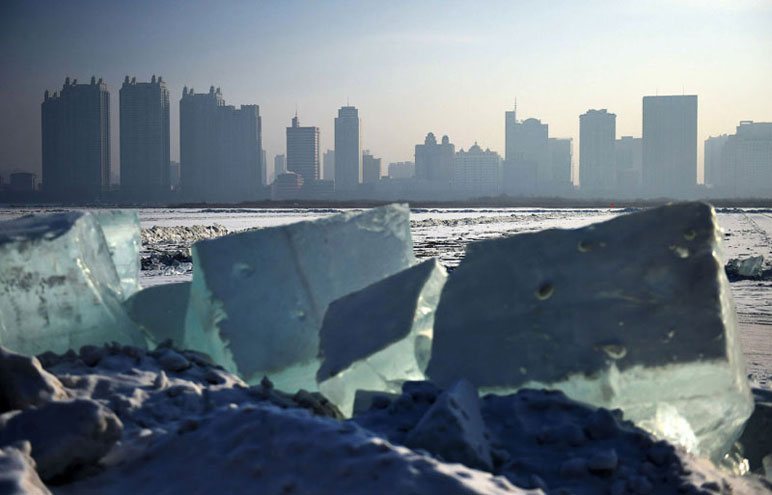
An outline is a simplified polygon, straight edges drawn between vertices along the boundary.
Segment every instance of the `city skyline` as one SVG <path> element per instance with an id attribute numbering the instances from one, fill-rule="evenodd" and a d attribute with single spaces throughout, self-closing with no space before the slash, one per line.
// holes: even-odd
<path id="1" fill-rule="evenodd" d="M 413 146 L 431 129 L 438 135 L 448 135 L 459 148 L 469 148 L 476 141 L 502 154 L 505 150 L 500 115 L 517 97 L 519 118 L 536 118 L 550 126 L 550 137 L 574 138 L 574 169 L 580 152 L 578 116 L 591 108 L 606 108 L 617 115 L 617 136 L 642 136 L 641 96 L 684 93 L 700 95 L 698 140 L 731 132 L 740 120 L 769 121 L 772 108 L 767 92 L 772 73 L 770 25 L 772 5 L 761 2 L 680 1 L 621 6 L 610 2 L 556 2 L 550 6 L 493 2 L 483 5 L 429 2 L 418 6 L 398 2 L 373 9 L 371 4 L 344 2 L 332 6 L 303 3 L 239 5 L 227 4 L 213 13 L 204 4 L 151 10 L 149 5 L 121 6 L 82 2 L 67 7 L 52 3 L 45 9 L 16 5 L 2 6 L 3 80 L 0 90 L 6 108 L 0 121 L 0 174 L 17 169 L 41 172 L 39 106 L 43 89 L 59 87 L 65 75 L 85 81 L 93 74 L 103 78 L 111 92 L 111 106 L 116 110 L 119 84 L 128 73 L 146 79 L 153 73 L 163 74 L 171 95 L 171 115 L 178 115 L 179 97 L 184 86 L 227 88 L 230 102 L 260 104 L 264 125 L 264 147 L 270 159 L 284 150 L 284 124 L 296 106 L 307 121 L 320 127 L 320 149 L 334 149 L 334 113 L 349 97 L 365 124 L 361 145 L 389 162 L 412 161 Z M 117 112 L 112 112 L 111 132 L 114 180 L 119 169 Z M 343 17 L 346 25 L 357 26 L 345 35 L 325 32 L 327 21 Z M 179 122 L 172 116 L 171 160 L 179 161 Z M 324 61 L 337 52 L 342 64 L 362 66 L 356 71 L 342 73 Z M 602 13 L 604 24 L 584 22 Z M 433 18 L 432 28 L 420 21 L 428 16 Z M 136 32 L 148 33 L 142 40 L 133 39 Z M 146 8 L 153 16 L 131 13 Z M 556 35 L 541 35 L 546 27 Z M 656 25 L 655 35 L 645 26 Z M 69 36 L 73 29 L 84 36 Z M 313 41 L 311 50 L 300 49 Z"/>

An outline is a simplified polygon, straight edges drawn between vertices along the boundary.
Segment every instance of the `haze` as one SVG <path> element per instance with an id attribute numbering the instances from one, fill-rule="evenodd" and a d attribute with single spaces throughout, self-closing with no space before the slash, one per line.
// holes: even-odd
<path id="1" fill-rule="evenodd" d="M 699 94 L 699 165 L 701 179 L 702 143 L 708 136 L 732 132 L 740 120 L 770 121 L 772 107 L 772 1 L 651 0 L 634 2 L 579 1 L 404 2 L 400 1 L 282 2 L 89 2 L 4 2 L 0 11 L 0 175 L 17 169 L 40 173 L 40 105 L 45 90 L 59 91 L 66 75 L 86 82 L 93 75 L 104 78 L 111 92 L 113 177 L 118 177 L 118 90 L 126 74 L 147 81 L 154 74 L 163 76 L 171 92 L 171 158 L 179 161 L 179 101 L 184 85 L 204 92 L 212 85 L 221 88 L 227 104 L 259 104 L 263 121 L 263 144 L 270 164 L 274 155 L 285 151 L 285 130 L 296 110 L 302 124 L 320 127 L 321 150 L 334 147 L 333 122 L 337 109 L 348 101 L 358 107 L 362 123 L 362 146 L 388 162 L 413 160 L 414 145 L 422 142 L 427 132 L 449 135 L 459 150 L 475 143 L 504 153 L 504 113 L 517 97 L 518 118 L 537 117 L 550 126 L 550 136 L 574 138 L 574 169 L 579 155 L 579 115 L 591 108 L 606 108 L 617 114 L 617 135 L 641 136 L 641 96 L 659 94 Z"/>

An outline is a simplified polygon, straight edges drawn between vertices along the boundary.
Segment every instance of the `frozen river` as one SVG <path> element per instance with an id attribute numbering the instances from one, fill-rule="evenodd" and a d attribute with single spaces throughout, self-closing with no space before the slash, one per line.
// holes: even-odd
<path id="1" fill-rule="evenodd" d="M 487 208 L 483 209 L 414 209 L 411 213 L 411 224 L 417 258 L 438 257 L 445 266 L 452 268 L 462 260 L 466 244 L 475 240 L 554 228 L 575 228 L 612 218 L 631 210 L 610 209 Z M 732 283 L 749 374 L 758 385 L 772 388 L 772 282 L 768 281 L 744 281 Z M 139 209 L 142 228 L 221 225 L 233 232 L 241 230 L 281 225 L 327 216 L 343 210 L 330 209 L 171 209 Z M 761 255 L 772 261 L 772 210 L 734 209 L 719 209 L 718 214 L 719 223 L 724 231 L 724 262 L 731 258 Z M 190 279 L 191 272 L 183 270 L 143 271 L 142 285 L 152 285 Z M 0 220 L 40 211 L 28 209 L 1 209 Z"/>

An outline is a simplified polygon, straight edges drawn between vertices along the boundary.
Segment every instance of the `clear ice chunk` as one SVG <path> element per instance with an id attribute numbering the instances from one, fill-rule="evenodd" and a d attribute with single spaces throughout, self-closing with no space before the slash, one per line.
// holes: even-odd
<path id="1" fill-rule="evenodd" d="M 483 392 L 509 393 L 523 387 L 559 389 L 575 399 L 608 408 L 622 408 L 626 417 L 662 438 L 684 445 L 693 452 L 719 460 L 740 434 L 753 406 L 738 335 L 732 294 L 721 260 L 721 235 L 712 206 L 702 203 L 681 203 L 638 212 L 576 230 L 550 230 L 469 244 L 465 258 L 448 279 L 437 311 L 432 356 L 426 374 L 443 387 L 466 377 Z"/>
<path id="2" fill-rule="evenodd" d="M 111 341 L 142 346 L 144 342 L 139 331 L 126 314 L 121 305 L 122 297 L 121 285 L 100 225 L 90 213 L 68 212 L 44 215 L 28 216 L 0 223 L 0 344 L 20 354 L 34 355 L 47 351 L 61 353 L 89 344 L 100 344 Z"/>
<path id="3" fill-rule="evenodd" d="M 347 416 L 351 415 L 357 390 L 399 393 L 405 380 L 425 380 L 424 372 L 430 356 L 435 310 L 447 277 L 446 270 L 434 259 L 430 259 L 332 302 L 328 308 L 319 335 L 320 356 L 322 363 L 316 375 L 320 391 Z"/>
<path id="4" fill-rule="evenodd" d="M 137 211 L 129 210 L 104 210 L 91 213 L 95 218 L 101 227 L 109 250 L 121 283 L 124 298 L 128 298 L 132 294 L 141 288 L 139 281 L 140 269 L 141 229 Z"/>
<path id="5" fill-rule="evenodd" d="M 328 303 L 415 264 L 407 205 L 390 205 L 361 212 L 347 212 L 317 220 L 235 234 L 216 239 L 198 241 L 193 247 L 194 270 L 185 325 L 184 347 L 206 352 L 219 364 L 254 384 L 267 375 L 279 390 L 292 391 L 301 388 L 316 390 L 315 374 L 318 367 L 318 333 Z"/>
<path id="6" fill-rule="evenodd" d="M 129 316 L 143 333 L 150 348 L 154 348 L 170 338 L 177 348 L 182 348 L 184 337 L 184 325 L 191 282 L 179 282 L 152 286 L 137 292 L 124 302 L 124 306 Z"/>

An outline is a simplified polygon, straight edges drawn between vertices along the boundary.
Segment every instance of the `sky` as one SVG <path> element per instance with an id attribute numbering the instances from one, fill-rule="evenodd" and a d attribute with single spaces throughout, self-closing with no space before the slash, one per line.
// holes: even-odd
<path id="1" fill-rule="evenodd" d="M 171 93 L 171 159 L 179 158 L 179 103 L 184 85 L 204 93 L 211 86 L 220 87 L 227 105 L 258 104 L 263 119 L 263 146 L 270 161 L 285 150 L 285 130 L 297 108 L 300 124 L 320 127 L 321 151 L 334 147 L 334 118 L 347 101 L 358 108 L 362 124 L 362 145 L 385 163 L 413 160 L 414 148 L 430 132 L 448 136 L 459 150 L 477 142 L 483 147 L 504 153 L 504 114 L 517 101 L 518 119 L 537 118 L 548 124 L 551 137 L 572 137 L 575 167 L 579 154 L 579 114 L 604 107 L 617 115 L 617 136 L 641 136 L 641 97 L 646 95 L 698 94 L 698 148 L 701 167 L 703 142 L 709 136 L 733 133 L 740 120 L 772 121 L 772 0 L 636 0 L 366 1 L 198 1 L 87 1 L 1 0 L 0 5 L 0 176 L 15 170 L 41 171 L 40 105 L 45 90 L 59 91 L 67 75 L 86 83 L 93 74 L 104 79 L 111 93 L 112 162 L 116 174 L 119 166 L 118 91 L 126 75 L 148 82 L 153 74 L 163 76 Z"/>

